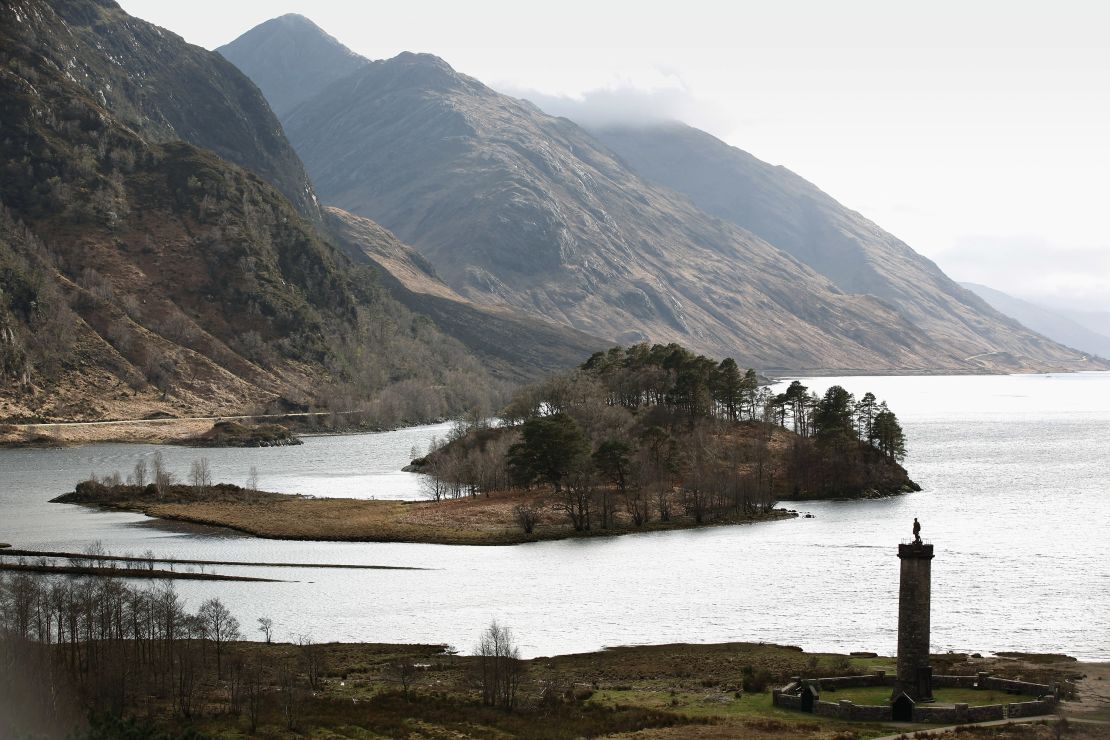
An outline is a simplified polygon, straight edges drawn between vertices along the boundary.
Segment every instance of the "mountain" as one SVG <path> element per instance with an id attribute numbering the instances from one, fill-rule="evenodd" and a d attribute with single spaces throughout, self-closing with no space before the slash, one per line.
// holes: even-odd
<path id="1" fill-rule="evenodd" d="M 1105 358 L 1110 358 L 1110 337 L 1081 324 L 1072 318 L 1050 308 L 1017 298 L 984 285 L 964 282 L 962 286 L 975 293 L 997 310 L 1012 317 L 1031 329 L 1068 346 Z M 1102 327 L 1110 327 L 1110 322 L 1105 322 Z"/>
<path id="2" fill-rule="evenodd" d="M 163 41 L 169 35 L 101 2 L 23 2 L 0 5 L 0 417 L 6 421 L 134 418 L 151 414 L 190 415 L 320 407 L 365 409 L 369 422 L 383 424 L 438 417 L 491 402 L 499 386 L 464 347 L 388 296 L 368 267 L 356 264 L 319 234 L 317 223 L 299 214 L 288 198 L 257 175 L 158 127 L 135 125 L 134 113 L 142 108 L 144 83 L 120 91 L 114 67 L 161 55 L 159 78 L 170 109 L 199 111 L 196 119 L 217 132 L 249 131 L 250 123 L 236 119 L 242 109 L 204 98 L 205 91 L 241 88 L 257 98 L 257 89 L 214 53 Z M 133 46 L 124 60 L 112 42 L 91 42 L 87 34 L 119 35 Z M 198 65 L 215 77 L 199 88 L 189 84 Z M 281 154 L 280 126 L 271 142 Z M 65 65 L 56 63 L 62 48 L 70 54 Z M 263 150 L 258 161 L 281 161 Z M 185 83 L 172 77 L 181 68 Z"/>
<path id="3" fill-rule="evenodd" d="M 404 53 L 393 59 L 366 63 L 336 81 L 320 79 L 314 94 L 282 117 L 286 132 L 307 167 L 324 202 L 383 225 L 426 257 L 446 284 L 467 301 L 565 324 L 592 335 L 627 343 L 639 341 L 678 342 L 713 355 L 735 355 L 763 368 L 797 371 L 971 371 L 1073 366 L 1081 361 L 1071 352 L 1025 330 L 961 289 L 935 299 L 944 309 L 928 306 L 906 310 L 893 298 L 862 289 L 847 290 L 803 260 L 740 226 L 705 212 L 686 196 L 643 177 L 603 143 L 568 120 L 550 117 L 529 103 L 501 95 L 430 55 Z M 321 45 L 319 28 L 299 22 L 297 37 L 287 36 L 286 56 Z M 237 59 L 256 59 L 249 42 L 253 30 L 227 47 Z M 244 66 L 267 95 L 284 96 L 252 66 Z M 898 265 L 914 259 L 905 245 L 882 258 Z M 347 50 L 332 45 L 332 58 L 347 59 Z M 952 289 L 934 265 L 933 281 Z M 908 277 L 905 292 L 918 289 Z"/>
<path id="4" fill-rule="evenodd" d="M 1063 315 L 1091 331 L 1100 334 L 1106 334 L 1110 335 L 1110 311 L 1089 311 L 1069 309 L 1060 307 L 1053 307 L 1052 310 Z"/>
<path id="5" fill-rule="evenodd" d="M 297 14 L 287 14 L 260 24 L 227 45 L 217 48 L 217 52 L 241 70 L 263 90 L 274 112 L 281 117 L 319 90 L 366 64 L 367 60 L 348 49 L 305 17 Z"/>
<path id="6" fill-rule="evenodd" d="M 9 24 L 7 40 L 14 45 L 7 53 L 35 54 L 41 63 L 83 90 L 122 123 L 153 144 L 181 140 L 212 151 L 227 161 L 243 166 L 279 189 L 303 215 L 317 221 L 320 216 L 313 189 L 300 161 L 284 136 L 280 123 L 255 85 L 224 57 L 188 43 L 171 32 L 131 16 L 110 0 L 18 0 L 2 4 Z"/>
<path id="7" fill-rule="evenodd" d="M 1031 364 L 1067 362 L 1070 352 L 1035 336 L 944 274 L 936 264 L 855 211 L 845 207 L 817 187 L 784 167 L 773 166 L 696 128 L 673 122 L 640 126 L 608 126 L 590 131 L 636 172 L 652 182 L 685 194 L 702 210 L 753 232 L 822 274 L 847 293 L 874 295 L 896 309 L 901 316 L 939 343 L 972 354 L 978 345 L 1027 359 Z"/>
<path id="8" fill-rule="evenodd" d="M 891 358 L 922 368 L 933 347 L 888 307 L 869 297 L 845 295 L 827 280 L 747 232 L 699 212 L 688 200 L 638 179 L 573 123 L 544 115 L 529 104 L 500 95 L 434 57 L 404 53 L 395 59 L 368 64 L 323 91 L 284 117 L 287 133 L 305 162 L 325 202 L 380 222 L 428 258 L 447 284 L 473 303 L 504 306 L 621 342 L 677 341 L 719 354 L 737 353 L 766 367 L 892 367 Z"/>
<path id="9" fill-rule="evenodd" d="M 444 284 L 429 261 L 377 223 L 338 208 L 325 208 L 325 224 L 332 239 L 354 260 L 374 265 L 391 295 L 413 311 L 432 319 L 440 330 L 458 340 L 485 363 L 497 377 L 516 382 L 531 382 L 552 371 L 569 368 L 610 342 L 570 328 L 499 307 L 474 304 Z M 303 16 L 288 14 L 260 24 L 229 44 L 215 50 L 256 81 L 279 116 L 283 116 L 325 86 L 369 64 Z"/>

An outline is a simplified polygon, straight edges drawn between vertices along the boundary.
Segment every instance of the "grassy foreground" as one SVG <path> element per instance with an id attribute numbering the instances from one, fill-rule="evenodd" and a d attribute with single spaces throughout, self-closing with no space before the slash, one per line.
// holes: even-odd
<path id="1" fill-rule="evenodd" d="M 249 490 L 225 483 L 201 489 L 175 484 L 159 496 L 152 486 L 107 486 L 88 482 L 80 484 L 75 492 L 58 497 L 53 501 L 139 512 L 152 517 L 226 527 L 265 538 L 303 540 L 397 542 L 466 545 L 506 545 L 537 541 L 710 526 L 697 523 L 692 517 L 675 515 L 669 522 L 651 521 L 640 527 L 625 526 L 576 531 L 554 507 L 555 495 L 549 490 L 492 494 L 433 502 L 411 502 L 330 498 L 316 498 Z M 514 508 L 523 503 L 538 511 L 538 522 L 531 533 L 526 533 L 516 522 Z M 793 517 L 795 513 L 776 509 L 769 513 L 719 523 L 742 523 Z"/>
<path id="2" fill-rule="evenodd" d="M 815 740 L 861 740 L 899 733 L 907 728 L 889 723 L 847 722 L 772 707 L 769 690 L 791 675 L 824 676 L 894 669 L 893 659 L 805 653 L 789 646 L 746 643 L 623 647 L 588 653 L 525 660 L 517 707 L 511 713 L 480 704 L 476 658 L 445 653 L 441 645 L 330 644 L 314 646 L 310 659 L 316 679 L 310 688 L 304 674 L 291 704 L 282 675 L 287 666 L 306 667 L 304 647 L 286 644 L 235 643 L 229 646 L 222 680 L 209 671 L 192 716 L 184 718 L 153 696 L 135 711 L 148 725 L 175 736 L 190 730 L 206 737 L 421 738 L 568 738 L 589 737 L 682 738 L 805 738 Z M 945 672 L 990 671 L 1004 675 L 1059 679 L 1082 671 L 1083 664 L 1033 664 L 1015 660 L 977 659 L 960 656 L 934 656 Z M 230 708 L 230 684 L 236 671 L 262 670 L 262 691 L 253 734 L 247 712 Z M 1059 735 L 1036 728 L 967 737 L 1098 737 L 1102 728 L 1074 724 Z"/>

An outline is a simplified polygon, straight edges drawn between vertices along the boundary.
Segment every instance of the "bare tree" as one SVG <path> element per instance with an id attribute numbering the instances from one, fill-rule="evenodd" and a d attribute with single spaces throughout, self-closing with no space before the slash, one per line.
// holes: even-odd
<path id="1" fill-rule="evenodd" d="M 245 707 L 249 730 L 252 735 L 257 731 L 262 704 L 264 683 L 263 679 L 264 673 L 264 664 L 260 656 L 258 659 L 248 665 L 244 681 L 244 687 Z"/>
<path id="2" fill-rule="evenodd" d="M 425 475 L 421 478 L 420 483 L 421 492 L 425 497 L 437 502 L 444 500 L 447 496 L 449 489 L 449 484 L 446 479 L 442 464 L 437 461 L 431 461 Z"/>
<path id="3" fill-rule="evenodd" d="M 140 458 L 135 464 L 132 475 L 134 485 L 143 488 L 147 485 L 148 469 L 145 459 Z"/>
<path id="4" fill-rule="evenodd" d="M 239 639 L 240 635 L 240 626 L 238 621 L 217 596 L 207 600 L 201 605 L 197 615 L 200 621 L 205 637 L 213 642 L 215 647 L 217 660 L 217 677 L 222 676 L 222 652 L 227 642 Z"/>
<path id="5" fill-rule="evenodd" d="M 190 482 L 194 489 L 203 493 L 211 486 L 212 482 L 209 464 L 207 458 L 201 458 L 192 462 L 190 473 Z"/>
<path id="6" fill-rule="evenodd" d="M 278 669 L 279 686 L 281 693 L 282 710 L 286 720 L 287 728 L 291 730 L 296 729 L 298 704 L 296 672 L 292 659 L 284 659 Z"/>
<path id="7" fill-rule="evenodd" d="M 319 645 L 315 643 L 311 635 L 302 635 L 297 639 L 301 650 L 301 656 L 307 678 L 311 689 L 316 690 L 320 689 L 322 662 L 322 657 Z"/>
<path id="8" fill-rule="evenodd" d="M 513 511 L 515 519 L 526 535 L 533 533 L 535 527 L 538 519 L 538 513 L 535 508 L 527 504 L 519 504 L 514 507 Z"/>
<path id="9" fill-rule="evenodd" d="M 161 451 L 157 451 L 152 458 L 152 467 L 153 481 L 156 487 L 156 492 L 159 497 L 164 497 L 175 480 L 172 473 L 166 469 Z"/>
<path id="10" fill-rule="evenodd" d="M 518 687 L 523 671 L 523 666 L 511 629 L 493 620 L 481 637 L 475 652 L 478 657 L 483 704 L 502 708 L 510 712 L 515 705 Z"/>
<path id="11" fill-rule="evenodd" d="M 393 680 L 401 685 L 403 695 L 407 698 L 410 696 L 410 690 L 414 683 L 417 676 L 417 666 L 410 660 L 402 659 L 388 665 L 388 674 Z"/>
<path id="12" fill-rule="evenodd" d="M 259 625 L 258 630 L 262 632 L 266 643 L 269 644 L 272 642 L 273 630 L 273 620 L 268 617 L 259 617 L 257 621 Z"/>
<path id="13" fill-rule="evenodd" d="M 240 713 L 244 696 L 246 675 L 247 669 L 241 655 L 231 655 L 228 664 L 228 676 L 227 680 L 228 690 L 228 711 L 236 716 Z"/>

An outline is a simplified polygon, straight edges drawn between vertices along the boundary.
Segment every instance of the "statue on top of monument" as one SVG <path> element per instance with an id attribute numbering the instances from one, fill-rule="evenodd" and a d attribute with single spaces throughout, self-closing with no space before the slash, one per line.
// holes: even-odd
<path id="1" fill-rule="evenodd" d="M 917 518 L 915 516 L 913 526 L 914 544 L 921 544 L 922 542 L 920 535 L 921 526 Z"/>

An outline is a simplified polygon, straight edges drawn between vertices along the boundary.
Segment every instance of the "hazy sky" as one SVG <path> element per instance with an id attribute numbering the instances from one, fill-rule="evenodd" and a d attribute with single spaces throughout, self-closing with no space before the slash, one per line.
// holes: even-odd
<path id="1" fill-rule="evenodd" d="M 613 2 L 570 0 L 544 4 L 505 1 L 354 3 L 329 1 L 123 0 L 125 10 L 179 33 L 188 41 L 213 49 L 268 18 L 290 12 L 304 14 L 355 51 L 370 58 L 386 58 L 405 50 L 434 52 L 458 69 L 510 94 L 538 97 L 570 118 L 679 118 L 767 161 L 789 167 L 937 261 L 950 276 L 1063 307 L 1110 310 L 1110 185 L 1110 2 L 1086 2 L 888 2 Z"/>

